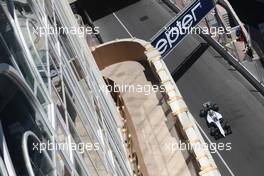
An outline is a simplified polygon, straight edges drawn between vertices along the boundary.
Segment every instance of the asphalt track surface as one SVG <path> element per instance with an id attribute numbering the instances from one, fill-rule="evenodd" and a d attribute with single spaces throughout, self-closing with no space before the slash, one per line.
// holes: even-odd
<path id="1" fill-rule="evenodd" d="M 212 142 L 221 143 L 231 143 L 232 150 L 228 151 L 218 151 L 234 175 L 241 176 L 259 176 L 263 175 L 264 167 L 263 168 L 264 158 L 264 101 L 262 96 L 235 70 L 229 65 L 210 47 L 189 70 L 176 83 L 180 90 L 190 110 L 199 124 Z M 151 37 L 171 19 L 175 14 L 157 1 L 151 0 L 142 0 L 96 21 L 95 25 L 100 27 L 100 32 L 104 41 L 107 41 L 129 37 L 128 32 L 135 37 L 149 41 Z M 205 120 L 199 117 L 199 110 L 201 109 L 202 103 L 209 100 L 219 104 L 220 112 L 230 123 L 233 133 L 225 138 L 215 141 L 209 134 L 209 130 L 206 125 Z M 181 61 L 192 52 L 192 50 L 203 40 L 196 36 L 188 35 L 164 60 L 171 73 Z M 224 164 L 216 154 L 212 154 L 223 176 L 232 175 Z"/>

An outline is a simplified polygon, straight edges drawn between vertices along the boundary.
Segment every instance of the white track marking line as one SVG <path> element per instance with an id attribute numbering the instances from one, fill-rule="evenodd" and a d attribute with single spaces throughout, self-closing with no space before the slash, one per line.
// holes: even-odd
<path id="1" fill-rule="evenodd" d="M 132 35 L 124 24 L 118 17 L 114 12 L 113 14 L 114 16 L 122 26 L 124 28 L 131 38 L 133 38 L 133 35 Z"/>
<path id="2" fill-rule="evenodd" d="M 216 148 L 213 149 L 217 152 L 216 153 L 220 159 L 227 169 L 232 176 L 236 176 L 235 175 L 232 171 L 231 169 L 225 161 L 221 155 Z M 203 130 L 201 126 L 200 126 L 196 120 L 195 118 L 194 120 L 195 122 L 198 127 L 204 136 L 208 141 L 211 145 L 212 143 L 212 142 Z"/>

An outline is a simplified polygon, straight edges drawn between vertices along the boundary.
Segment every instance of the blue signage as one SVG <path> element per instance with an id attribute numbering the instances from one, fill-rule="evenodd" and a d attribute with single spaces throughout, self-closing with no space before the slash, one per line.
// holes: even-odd
<path id="1" fill-rule="evenodd" d="M 190 33 L 190 30 L 193 30 L 193 26 L 194 27 L 214 8 L 214 4 L 213 0 L 196 0 L 177 17 L 166 25 L 162 31 L 161 31 L 153 37 L 151 44 L 160 51 L 162 57 L 165 57 L 184 37 Z"/>

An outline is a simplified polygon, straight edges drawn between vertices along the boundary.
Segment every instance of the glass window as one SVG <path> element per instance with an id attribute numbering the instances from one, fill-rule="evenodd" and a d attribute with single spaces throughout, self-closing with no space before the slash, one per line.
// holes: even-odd
<path id="1" fill-rule="evenodd" d="M 48 80 L 49 62 L 48 63 L 47 48 L 46 38 L 47 34 L 47 28 L 39 23 L 38 20 L 37 16 L 34 14 L 30 5 L 27 1 L 25 3 L 17 2 L 15 0 L 15 11 L 21 31 L 25 40 L 27 46 L 30 52 L 33 59 L 35 65 L 40 74 L 43 79 L 43 81 L 47 84 Z"/>
<path id="2" fill-rule="evenodd" d="M 38 85 L 40 84 L 37 80 L 32 70 L 30 67 L 27 56 L 26 57 L 25 51 L 21 42 L 18 37 L 17 32 L 14 31 L 14 28 L 9 21 L 8 16 L 9 15 L 5 13 L 6 11 L 6 9 L 5 9 L 1 6 L 0 12 L 1 24 L 0 26 L 1 38 L 8 51 L 10 55 L 10 59 L 12 59 L 12 63 L 15 68 L 19 69 L 19 71 L 18 72 L 22 74 L 29 86 L 35 94 L 35 95 L 38 94 L 38 99 L 39 97 L 40 102 L 43 102 L 43 96 L 45 100 L 46 101 L 42 104 L 45 109 L 46 113 L 48 108 L 47 106 L 49 103 L 48 99 L 45 95 L 44 97 L 44 92 L 42 88 Z M 16 8 L 17 14 L 18 12 L 20 17 L 21 15 L 25 13 L 25 14 L 32 13 L 30 9 L 25 4 L 20 2 L 21 3 L 14 3 L 18 5 Z M 3 26 L 2 24 L 3 21 Z"/>
<path id="3" fill-rule="evenodd" d="M 0 28 L 1 38 L 5 44 L 6 47 L 8 47 L 10 55 L 11 54 L 12 55 L 16 62 L 19 68 L 25 79 L 29 85 L 33 90 L 35 82 L 35 81 L 31 71 L 27 65 L 26 58 L 19 42 L 14 31 L 12 26 L 9 21 L 7 17 L 7 14 L 5 14 L 5 10 L 0 5 L 0 17 L 1 21 Z M 0 46 L 3 47 L 3 45 Z"/>
<path id="4" fill-rule="evenodd" d="M 0 59 L 0 63 L 8 63 L 6 64 L 12 65 L 13 63 L 11 64 L 12 58 L 12 56 L 5 41 L 4 40 L 4 39 L 1 33 L 0 34 L 0 52 L 1 54 Z"/>
<path id="5" fill-rule="evenodd" d="M 70 60 L 70 64 L 74 73 L 75 73 L 75 75 L 78 81 L 82 80 L 84 78 L 84 74 L 78 60 L 74 58 Z"/>
<path id="6" fill-rule="evenodd" d="M 24 156 L 25 162 L 31 165 L 27 165 L 27 168 L 29 175 L 34 176 L 32 175 L 41 176 L 52 176 L 54 170 L 52 162 L 48 154 L 46 147 L 45 148 L 39 147 L 38 150 L 34 148 L 37 144 L 37 146 L 41 146 L 43 144 L 40 140 L 33 132 L 29 131 L 28 131 L 24 133 L 23 138 L 23 145 L 22 145 Z M 40 151 L 40 149 L 43 149 L 43 151 Z"/>
<path id="7" fill-rule="evenodd" d="M 102 115 L 99 105 L 98 101 L 95 99 L 94 99 L 95 113 L 96 111 L 97 119 L 98 123 L 102 131 L 104 131 L 104 124 Z"/>
<path id="8" fill-rule="evenodd" d="M 2 157 L 0 157 L 0 176 L 8 176 L 8 175 L 5 164 L 4 163 Z"/>
<path id="9" fill-rule="evenodd" d="M 56 158 L 56 172 L 58 176 L 71 176 L 71 172 L 70 171 L 71 169 L 67 166 L 62 158 L 63 158 L 58 151 Z"/>
<path id="10" fill-rule="evenodd" d="M 41 34 L 42 28 L 44 27 L 40 27 L 37 22 L 36 20 L 31 19 L 27 19 L 26 22 L 26 31 L 22 30 L 23 33 L 23 31 L 25 32 L 24 36 L 26 41 L 27 41 L 27 45 L 30 51 L 37 68 L 40 74 L 44 81 L 45 82 L 47 82 L 48 77 L 48 73 L 49 65 L 48 67 L 49 61 L 48 63 L 48 58 L 47 54 L 48 54 L 46 45 L 45 40 L 46 42 L 44 34 Z M 39 29 L 41 31 L 36 31 Z"/>
<path id="11" fill-rule="evenodd" d="M 74 161 L 75 169 L 77 172 L 79 176 L 86 176 L 87 175 L 85 171 L 84 172 L 84 168 L 83 168 L 79 159 L 77 155 L 75 153 L 74 157 Z"/>
<path id="12" fill-rule="evenodd" d="M 69 144 L 68 140 L 68 136 L 69 136 L 66 131 L 67 129 L 65 128 L 68 128 L 64 125 L 63 124 L 62 118 L 59 111 L 56 111 L 56 113 L 57 119 L 56 117 L 57 122 L 56 125 L 57 123 L 56 129 L 57 137 L 57 141 L 56 141 L 58 145 L 57 153 L 58 151 L 59 153 L 59 150 L 63 152 L 69 159 L 70 157 L 70 152 L 72 151 L 69 151 L 68 144 Z"/>

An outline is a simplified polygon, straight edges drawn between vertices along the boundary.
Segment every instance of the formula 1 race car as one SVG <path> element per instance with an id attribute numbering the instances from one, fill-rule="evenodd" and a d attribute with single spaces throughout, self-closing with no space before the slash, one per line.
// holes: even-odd
<path id="1" fill-rule="evenodd" d="M 206 121 L 208 126 L 210 129 L 210 135 L 214 137 L 215 139 L 216 140 L 226 136 L 227 135 L 231 134 L 232 132 L 231 128 L 226 119 L 225 121 L 220 113 L 218 113 L 219 108 L 217 104 L 213 104 L 212 102 L 205 102 L 207 103 L 203 103 L 203 109 L 200 110 L 200 117 L 205 118 L 206 116 Z"/>

